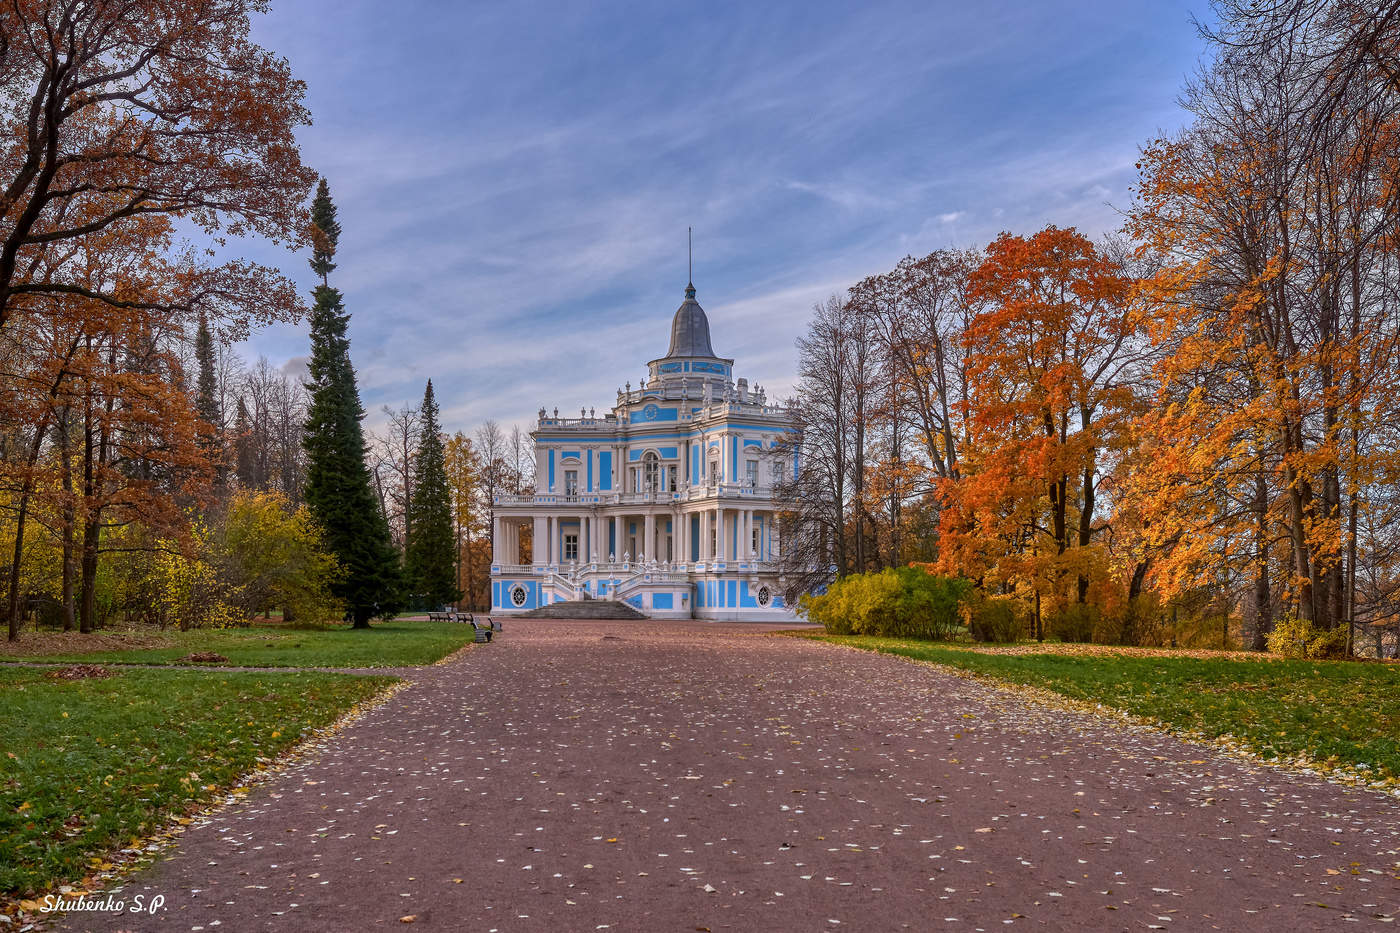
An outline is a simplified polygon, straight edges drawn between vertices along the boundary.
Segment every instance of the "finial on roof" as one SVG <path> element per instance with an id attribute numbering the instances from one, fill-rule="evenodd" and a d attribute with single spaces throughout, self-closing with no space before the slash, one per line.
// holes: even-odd
<path id="1" fill-rule="evenodd" d="M 686 299 L 694 299 L 696 296 L 696 290 L 693 284 L 693 228 L 688 227 L 688 283 L 685 292 Z"/>

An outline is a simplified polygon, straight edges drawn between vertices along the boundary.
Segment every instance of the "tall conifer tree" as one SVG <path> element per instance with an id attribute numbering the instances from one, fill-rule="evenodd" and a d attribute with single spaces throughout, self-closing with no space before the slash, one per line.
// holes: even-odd
<path id="1" fill-rule="evenodd" d="M 402 577 L 398 554 L 392 544 L 389 529 L 372 490 L 361 423 L 363 412 L 349 355 L 348 320 L 339 291 L 327 284 L 340 231 L 326 181 L 321 179 L 312 207 L 313 256 L 309 263 L 322 280 L 312 293 L 315 299 L 311 317 L 310 403 L 304 442 L 308 457 L 305 496 L 308 507 L 324 531 L 326 543 L 343 567 L 344 577 L 333 591 L 344 603 L 355 628 L 368 628 L 370 619 L 398 610 Z"/>
<path id="2" fill-rule="evenodd" d="M 199 318 L 194 347 L 197 366 L 196 405 L 200 418 L 217 429 L 221 426 L 221 414 L 217 394 L 216 364 L 212 338 L 206 315 L 201 314 Z"/>
<path id="3" fill-rule="evenodd" d="M 406 525 L 409 531 L 406 547 L 406 571 L 411 587 L 433 608 L 457 601 L 461 595 L 455 584 L 455 546 L 450 493 L 447 480 L 444 448 L 432 384 L 430 379 L 427 384 L 421 410 L 421 429 L 418 447 L 414 456 L 416 483 L 410 500 Z"/>
<path id="4" fill-rule="evenodd" d="M 201 436 L 201 445 L 209 457 L 217 462 L 219 482 L 223 481 L 225 470 L 223 458 L 222 413 L 219 403 L 213 342 L 206 315 L 200 314 L 194 344 L 197 369 L 196 394 L 196 409 L 199 419 L 207 425 L 209 433 Z"/>

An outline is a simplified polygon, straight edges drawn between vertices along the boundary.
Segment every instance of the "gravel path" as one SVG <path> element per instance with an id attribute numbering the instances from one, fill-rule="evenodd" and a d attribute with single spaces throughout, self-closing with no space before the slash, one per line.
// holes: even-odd
<path id="1" fill-rule="evenodd" d="M 1230 760 L 1205 747 L 1061 710 L 905 660 L 757 633 L 759 626 L 540 620 L 510 622 L 503 638 L 444 665 L 417 670 L 416 683 L 234 806 L 185 834 L 173 857 L 131 880 L 119 897 L 165 895 L 165 908 L 155 916 L 69 915 L 70 930 L 351 931 L 416 925 L 451 931 L 1130 930 L 1297 931 L 1379 926 L 1400 910 L 1400 800 Z"/>

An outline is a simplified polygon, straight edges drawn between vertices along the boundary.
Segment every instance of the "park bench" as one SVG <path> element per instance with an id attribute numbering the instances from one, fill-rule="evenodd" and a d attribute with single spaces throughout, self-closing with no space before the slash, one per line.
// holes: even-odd
<path id="1" fill-rule="evenodd" d="M 468 614 L 467 621 L 472 625 L 474 632 L 474 641 L 478 643 L 491 642 L 494 634 L 503 631 L 501 623 L 488 617 L 478 621 L 474 615 Z"/>
<path id="2" fill-rule="evenodd" d="M 429 621 L 437 622 L 454 621 L 453 613 L 444 611 L 429 611 L 428 614 Z"/>

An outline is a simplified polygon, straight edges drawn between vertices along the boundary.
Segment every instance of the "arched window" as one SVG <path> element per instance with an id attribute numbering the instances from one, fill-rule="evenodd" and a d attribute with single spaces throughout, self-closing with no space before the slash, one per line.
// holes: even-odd
<path id="1" fill-rule="evenodd" d="M 643 458 L 644 480 L 644 491 L 649 493 L 658 491 L 660 487 L 660 463 L 659 458 L 655 452 L 647 452 Z"/>

